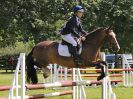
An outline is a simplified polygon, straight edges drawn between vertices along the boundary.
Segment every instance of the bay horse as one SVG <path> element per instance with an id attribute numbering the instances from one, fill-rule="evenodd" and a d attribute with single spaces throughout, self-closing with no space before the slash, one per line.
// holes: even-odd
<path id="1" fill-rule="evenodd" d="M 27 81 L 31 83 L 36 84 L 38 81 L 36 70 L 34 66 L 35 65 L 40 68 L 42 69 L 43 74 L 44 78 L 47 78 L 49 75 L 50 70 L 46 67 L 50 64 L 54 64 L 55 63 L 59 65 L 68 67 L 69 68 L 75 68 L 75 64 L 72 57 L 68 57 L 60 56 L 58 53 L 58 47 L 59 43 L 54 41 L 43 41 L 34 46 L 34 47 L 32 50 L 28 55 L 26 60 L 27 66 Z M 119 51 L 120 47 L 117 41 L 115 34 L 111 28 L 112 27 L 107 28 L 105 27 L 101 27 L 103 28 L 99 28 L 89 33 L 84 37 L 87 39 L 83 42 L 82 47 L 81 57 L 83 62 L 82 66 L 79 66 L 79 68 L 84 67 L 94 66 L 96 65 L 101 66 L 97 63 L 101 63 L 104 61 L 97 61 L 97 56 L 99 55 L 100 49 L 104 42 L 108 42 L 109 47 L 114 51 Z M 103 78 L 103 73 L 101 73 L 102 78 L 99 79 L 99 80 Z"/>

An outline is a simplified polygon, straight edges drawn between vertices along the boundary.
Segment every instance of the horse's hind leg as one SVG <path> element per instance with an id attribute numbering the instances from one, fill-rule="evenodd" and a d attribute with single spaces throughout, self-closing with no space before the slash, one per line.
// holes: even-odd
<path id="1" fill-rule="evenodd" d="M 49 69 L 46 67 L 42 67 L 42 71 L 44 79 L 48 78 L 50 75 L 50 69 Z"/>
<path id="2" fill-rule="evenodd" d="M 36 64 L 40 69 L 41 67 L 41 70 L 43 74 L 44 79 L 48 78 L 50 75 L 50 68 L 49 70 L 46 64 L 45 65 L 41 65 L 45 63 L 41 63 L 37 62 L 39 63 L 36 62 Z"/>

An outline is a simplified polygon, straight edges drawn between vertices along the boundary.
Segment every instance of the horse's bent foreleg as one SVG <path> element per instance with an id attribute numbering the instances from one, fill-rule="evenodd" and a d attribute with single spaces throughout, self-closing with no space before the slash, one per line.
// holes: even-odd
<path id="1" fill-rule="evenodd" d="M 97 79 L 98 81 L 102 79 L 107 76 L 105 69 L 104 71 L 104 66 L 107 66 L 107 63 L 104 61 L 99 61 L 94 63 L 97 67 L 101 69 L 101 73 L 100 76 L 97 77 Z"/>
<path id="2" fill-rule="evenodd" d="M 97 77 L 97 79 L 98 81 L 102 79 L 106 76 L 104 69 L 104 66 L 99 67 L 101 68 L 101 72 L 100 76 Z"/>

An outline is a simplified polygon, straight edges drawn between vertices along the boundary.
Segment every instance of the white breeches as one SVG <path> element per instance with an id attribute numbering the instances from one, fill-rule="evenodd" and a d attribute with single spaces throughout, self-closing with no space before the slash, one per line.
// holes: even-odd
<path id="1" fill-rule="evenodd" d="M 71 34 L 67 34 L 65 35 L 61 35 L 62 39 L 67 42 L 73 45 L 73 46 L 77 46 L 77 43 L 73 36 Z"/>

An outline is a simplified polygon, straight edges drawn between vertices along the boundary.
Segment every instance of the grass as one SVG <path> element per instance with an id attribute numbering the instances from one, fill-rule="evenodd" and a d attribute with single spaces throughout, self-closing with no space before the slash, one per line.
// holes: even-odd
<path id="1" fill-rule="evenodd" d="M 118 87 L 114 87 L 113 90 L 116 94 L 117 98 L 118 99 L 133 99 L 133 88 L 131 87 L 127 87 L 127 88 L 122 86 L 122 83 L 120 83 L 119 82 Z M 101 88 L 99 85 L 97 88 L 91 87 L 85 87 L 87 99 L 101 99 Z M 13 73 L 5 73 L 5 71 L 0 71 L 0 86 L 3 85 L 11 85 L 11 82 L 13 78 Z M 53 92 L 57 92 L 58 91 L 58 92 L 65 90 L 64 89 L 63 87 L 63 90 L 61 88 L 60 90 L 58 89 L 59 90 L 51 89 L 47 89 L 43 90 L 45 89 L 37 90 L 28 90 L 26 91 L 26 95 L 42 94 L 47 93 Z M 46 98 L 49 99 L 71 99 L 71 95 L 67 95 L 69 96 L 62 96 L 56 97 Z M 1 91 L 0 93 L 0 97 L 5 96 L 9 95 L 8 94 L 8 91 Z M 39 78 L 39 82 L 43 82 L 43 79 L 41 73 L 38 74 Z M 68 90 L 71 88 L 67 89 Z M 19 75 L 20 77 L 20 74 Z"/>

